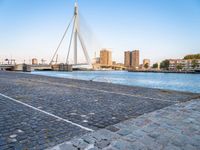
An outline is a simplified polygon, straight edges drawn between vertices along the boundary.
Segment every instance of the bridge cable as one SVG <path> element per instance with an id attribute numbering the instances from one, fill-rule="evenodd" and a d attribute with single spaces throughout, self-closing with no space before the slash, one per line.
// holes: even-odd
<path id="1" fill-rule="evenodd" d="M 83 41 L 83 39 L 80 33 L 78 31 L 78 36 L 83 50 L 86 60 L 88 64 L 92 64 L 91 63 L 88 53 L 86 49 L 86 47 Z"/>
<path id="2" fill-rule="evenodd" d="M 74 22 L 72 31 L 71 35 L 70 42 L 69 46 L 68 51 L 66 62 L 68 65 L 69 61 L 69 56 L 71 48 L 72 40 L 73 40 L 74 32 L 76 24 L 75 25 L 76 21 L 76 17 L 74 17 Z"/>
<path id="3" fill-rule="evenodd" d="M 64 39 L 66 35 L 68 30 L 69 30 L 69 26 L 70 28 L 72 21 L 73 23 L 74 17 L 74 15 L 71 20 L 70 21 L 70 22 L 65 31 L 60 42 L 59 43 L 58 47 L 57 47 L 53 56 L 51 60 L 50 65 L 52 64 L 55 57 Z"/>

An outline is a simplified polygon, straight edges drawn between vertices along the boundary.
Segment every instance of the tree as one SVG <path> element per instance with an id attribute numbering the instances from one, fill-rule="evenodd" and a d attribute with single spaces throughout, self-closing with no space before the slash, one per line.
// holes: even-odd
<path id="1" fill-rule="evenodd" d="M 169 70 L 169 60 L 165 60 L 161 62 L 160 67 L 160 68 L 165 70 Z"/>
<path id="2" fill-rule="evenodd" d="M 148 69 L 149 68 L 149 64 L 147 62 L 144 66 L 145 69 Z"/>
<path id="3" fill-rule="evenodd" d="M 156 64 L 153 64 L 153 68 L 158 68 L 158 63 L 154 63 Z"/>
<path id="4" fill-rule="evenodd" d="M 179 64 L 176 66 L 177 70 L 182 70 L 183 68 L 182 64 Z"/>
<path id="5" fill-rule="evenodd" d="M 200 54 L 195 54 L 193 55 L 188 55 L 184 57 L 185 60 L 192 59 L 200 59 Z"/>
<path id="6" fill-rule="evenodd" d="M 192 60 L 192 67 L 194 70 L 197 66 L 198 68 L 198 64 L 197 60 Z"/>

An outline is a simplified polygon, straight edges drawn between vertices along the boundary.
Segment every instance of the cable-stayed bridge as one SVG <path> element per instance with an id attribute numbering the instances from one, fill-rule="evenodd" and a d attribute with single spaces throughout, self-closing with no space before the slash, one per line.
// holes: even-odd
<path id="1" fill-rule="evenodd" d="M 108 68 L 117 70 L 122 69 L 124 69 L 124 67 L 117 65 L 113 65 L 107 66 L 109 65 L 96 64 L 92 64 L 91 60 L 88 53 L 88 47 L 94 44 L 95 43 L 97 42 L 91 41 L 96 38 L 90 34 L 89 33 L 90 39 L 90 44 L 89 42 L 87 46 L 86 43 L 87 38 L 83 38 L 84 32 L 88 32 L 86 26 L 85 26 L 79 22 L 82 22 L 79 20 L 83 19 L 79 12 L 78 2 L 76 1 L 75 0 L 74 11 L 74 12 L 68 25 L 65 30 L 63 35 L 57 47 L 54 52 L 49 64 L 42 65 L 40 64 L 34 65 L 30 65 L 32 71 L 33 70 L 37 70 L 41 71 L 43 70 L 64 71 L 71 71 L 74 69 L 89 69 L 93 68 L 94 69 L 106 69 Z M 69 44 L 67 46 L 67 55 L 63 57 L 65 57 L 65 61 L 58 61 L 58 54 L 61 49 L 62 44 L 66 44 L 64 40 L 67 38 L 69 40 Z M 23 65 L 4 66 L 0 67 L 0 69 L 9 70 L 15 70 L 15 68 L 20 68 L 17 70 L 23 70 L 25 64 L 21 64 Z M 70 54 L 74 55 L 72 60 L 70 60 Z M 86 61 L 82 61 L 84 57 Z M 80 58 L 80 54 L 82 54 L 81 57 Z"/>
<path id="2" fill-rule="evenodd" d="M 79 16 L 78 3 L 76 0 L 74 8 L 74 13 L 71 20 L 70 21 L 58 45 L 58 46 L 55 51 L 52 58 L 51 57 L 50 65 L 54 65 L 53 64 L 58 61 L 57 60 L 58 52 L 66 36 L 70 36 L 70 40 L 69 42 L 67 54 L 66 58 L 66 62 L 63 62 L 67 65 L 72 65 L 73 67 L 83 65 L 87 65 L 91 66 L 91 60 L 89 56 L 85 42 L 82 35 L 80 31 L 80 25 Z M 86 62 L 80 63 L 78 63 L 78 41 L 80 44 L 80 48 L 82 49 Z M 73 63 L 70 63 L 69 58 L 71 52 L 73 52 Z M 72 26 L 72 30 L 71 33 L 69 33 L 70 29 L 71 25 Z"/>

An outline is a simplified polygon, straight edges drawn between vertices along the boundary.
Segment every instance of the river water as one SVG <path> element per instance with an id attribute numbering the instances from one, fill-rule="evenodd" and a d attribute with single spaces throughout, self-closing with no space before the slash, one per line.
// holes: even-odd
<path id="1" fill-rule="evenodd" d="M 56 77 L 63 78 L 77 79 L 86 80 L 91 80 L 99 82 L 106 82 L 125 85 L 134 86 L 148 87 L 151 88 L 166 89 L 180 91 L 184 91 L 196 93 L 200 93 L 200 74 L 184 74 L 164 73 L 138 73 L 122 71 L 87 71 L 67 72 L 62 72 L 48 71 L 42 72 L 36 71 L 31 73 L 32 74 L 33 74 Z"/>

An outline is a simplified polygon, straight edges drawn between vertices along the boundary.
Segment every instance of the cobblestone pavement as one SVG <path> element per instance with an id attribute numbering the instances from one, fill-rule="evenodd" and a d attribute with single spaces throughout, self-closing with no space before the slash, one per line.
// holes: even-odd
<path id="1" fill-rule="evenodd" d="M 23 150 L 36 149 L 34 150 L 44 149 L 55 145 L 56 144 L 61 143 L 67 140 L 69 140 L 73 137 L 82 135 L 88 132 L 80 128 L 52 117 L 31 109 L 27 107 L 17 103 L 15 103 L 1 96 L 0 97 L 0 150 Z"/>
<path id="2" fill-rule="evenodd" d="M 177 104 L 148 114 L 143 115 L 135 119 L 131 119 L 127 121 L 111 126 L 107 127 L 107 129 L 102 129 L 92 133 L 84 135 L 80 138 L 76 138 L 72 140 L 56 146 L 47 150 L 102 150 L 100 149 L 107 150 L 200 150 L 200 99 L 181 104 Z"/>
<path id="3" fill-rule="evenodd" d="M 100 83 L 76 80 L 56 78 L 9 72 L 0 72 L 0 93 L 13 98 L 20 102 L 27 104 L 38 109 L 68 120 L 72 122 L 94 130 L 102 129 L 128 119 L 135 118 L 146 113 L 152 112 L 177 103 L 188 101 L 192 99 L 197 99 L 200 95 L 195 94 L 171 91 L 167 91 L 154 89 L 135 87 L 124 86 L 105 83 Z M 42 149 L 47 147 L 56 145 L 88 132 L 78 127 L 56 119 L 56 118 L 35 110 L 0 96 L 0 149 L 26 147 L 29 149 Z M 36 147 L 40 141 L 42 141 L 40 147 Z M 45 140 L 41 140 L 38 137 L 44 137 Z M 24 135 L 22 139 L 20 135 Z"/>

